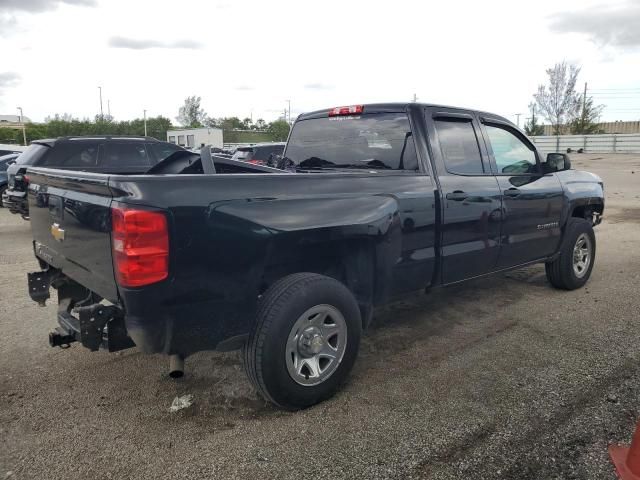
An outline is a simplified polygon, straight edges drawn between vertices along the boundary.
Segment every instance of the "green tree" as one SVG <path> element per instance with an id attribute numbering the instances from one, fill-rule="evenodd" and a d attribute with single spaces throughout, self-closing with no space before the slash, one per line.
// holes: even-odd
<path id="1" fill-rule="evenodd" d="M 571 122 L 577 117 L 581 107 L 581 96 L 576 92 L 575 88 L 578 75 L 580 71 L 580 67 L 576 65 L 567 63 L 564 61 L 546 70 L 548 77 L 548 85 L 539 85 L 538 90 L 534 97 L 539 110 L 543 116 L 553 127 L 554 135 L 560 135 L 562 132 L 562 127 Z"/>
<path id="2" fill-rule="evenodd" d="M 247 117 L 242 120 L 242 128 L 246 130 L 250 130 L 251 129 L 253 124 L 251 118 Z"/>
<path id="3" fill-rule="evenodd" d="M 207 119 L 207 115 L 201 107 L 201 97 L 197 96 L 190 96 L 185 99 L 184 106 L 180 107 L 178 115 L 176 119 L 180 124 L 186 127 L 202 127 L 205 123 Z"/>
<path id="4" fill-rule="evenodd" d="M 530 136 L 543 135 L 544 133 L 544 127 L 537 123 L 536 110 L 536 104 L 532 102 L 528 105 L 531 111 L 531 116 L 528 122 L 525 123 L 524 128 L 526 134 Z"/>
<path id="5" fill-rule="evenodd" d="M 286 141 L 290 130 L 290 124 L 284 120 L 276 120 L 268 125 L 267 131 L 271 136 L 273 141 Z"/>
<path id="6" fill-rule="evenodd" d="M 255 126 L 257 130 L 264 130 L 267 128 L 267 124 L 264 119 L 261 118 L 256 121 Z"/>
<path id="7" fill-rule="evenodd" d="M 570 123 L 570 130 L 572 134 L 596 134 L 603 133 L 603 131 L 598 124 L 604 105 L 594 105 L 593 97 L 587 97 L 585 100 L 579 116 Z"/>
<path id="8" fill-rule="evenodd" d="M 103 135 L 131 135 L 140 136 L 144 135 L 144 120 L 140 118 L 128 121 L 116 121 L 97 115 L 94 122 L 87 119 L 81 120 L 65 115 L 57 115 L 46 118 L 43 124 L 26 124 L 28 142 L 38 139 L 47 138 L 54 138 L 62 136 Z M 162 141 L 167 139 L 167 130 L 172 129 L 171 120 L 165 117 L 160 116 L 147 119 L 147 134 Z M 22 143 L 22 131 L 17 129 L 2 128 L 0 132 L 0 141 L 10 139 L 17 143 Z"/>

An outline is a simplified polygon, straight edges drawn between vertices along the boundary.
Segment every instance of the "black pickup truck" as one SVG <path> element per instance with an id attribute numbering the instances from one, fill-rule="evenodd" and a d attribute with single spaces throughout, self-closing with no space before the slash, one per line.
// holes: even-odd
<path id="1" fill-rule="evenodd" d="M 172 155 L 143 175 L 117 175 L 30 168 L 29 199 L 34 250 L 43 271 L 28 274 L 29 293 L 36 302 L 45 303 L 51 286 L 57 289 L 60 327 L 50 334 L 50 345 L 66 346 L 75 340 L 92 350 L 103 348 L 113 351 L 136 345 L 141 351 L 169 354 L 178 373 L 181 359 L 195 351 L 243 349 L 243 359 L 249 379 L 262 396 L 282 407 L 296 410 L 330 397 L 345 379 L 355 362 L 362 332 L 371 321 L 373 308 L 399 295 L 450 284 L 534 263 L 544 263 L 550 284 L 568 290 L 584 286 L 594 266 L 596 245 L 593 227 L 599 223 L 604 209 L 603 182 L 594 174 L 573 170 L 566 154 L 552 153 L 543 158 L 518 127 L 497 115 L 460 108 L 396 103 L 340 107 L 301 115 L 294 125 L 281 161 L 286 171 L 209 156 L 209 152 Z"/>

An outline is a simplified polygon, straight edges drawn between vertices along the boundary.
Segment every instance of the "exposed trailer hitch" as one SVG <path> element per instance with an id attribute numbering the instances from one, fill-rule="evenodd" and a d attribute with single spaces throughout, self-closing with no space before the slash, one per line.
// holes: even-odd
<path id="1" fill-rule="evenodd" d="M 50 267 L 43 271 L 28 273 L 29 296 L 40 305 L 44 306 L 50 297 L 50 287 L 58 289 L 58 320 L 59 326 L 49 333 L 49 344 L 53 347 L 67 348 L 71 343 L 78 341 L 84 346 L 92 351 L 97 351 L 101 347 L 113 352 L 136 346 L 127 333 L 122 310 L 118 305 L 106 305 L 101 303 L 102 297 L 87 289 L 64 275 L 57 269 Z"/>

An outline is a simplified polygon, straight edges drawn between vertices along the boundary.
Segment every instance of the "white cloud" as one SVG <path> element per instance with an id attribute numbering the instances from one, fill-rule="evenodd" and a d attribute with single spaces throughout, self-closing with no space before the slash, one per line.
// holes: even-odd
<path id="1" fill-rule="evenodd" d="M 5 11 L 14 11 L 39 12 L 56 9 L 61 4 L 84 6 L 96 6 L 97 4 L 96 0 L 0 0 L 0 12 Z"/>
<path id="2" fill-rule="evenodd" d="M 603 46 L 609 45 L 617 47 L 633 47 L 640 48 L 640 3 L 634 2 L 630 2 L 622 4 L 599 5 L 582 10 L 574 10 L 561 13 L 551 20 L 550 30 L 560 33 L 579 33 L 583 34 L 596 43 Z"/>
<path id="3" fill-rule="evenodd" d="M 2 95 L 3 91 L 6 89 L 17 86 L 19 84 L 21 79 L 20 75 L 15 72 L 0 72 L 0 95 Z"/>
<path id="4" fill-rule="evenodd" d="M 163 41 L 151 39 L 137 39 L 120 36 L 113 36 L 109 38 L 108 45 L 114 48 L 120 48 L 136 50 L 142 50 L 154 48 L 175 49 L 201 49 L 203 45 L 195 41 L 186 39 L 170 41 Z"/>

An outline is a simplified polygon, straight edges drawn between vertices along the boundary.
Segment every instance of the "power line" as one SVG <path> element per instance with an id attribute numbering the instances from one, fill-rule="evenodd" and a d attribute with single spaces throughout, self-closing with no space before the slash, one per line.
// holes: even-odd
<path id="1" fill-rule="evenodd" d="M 626 88 L 593 88 L 589 90 L 596 91 L 636 91 L 640 90 L 640 87 L 630 87 Z"/>

